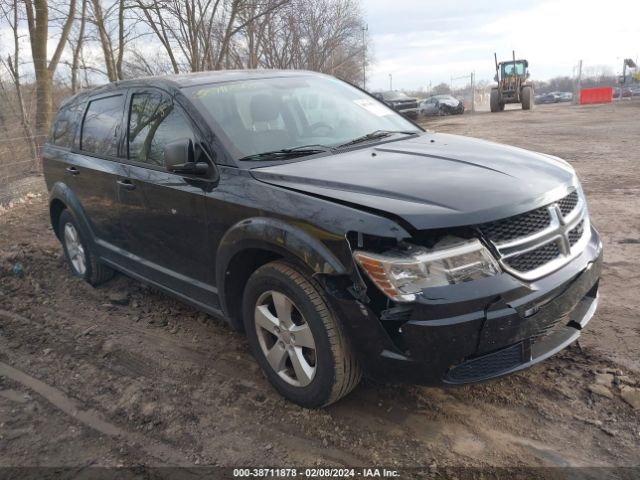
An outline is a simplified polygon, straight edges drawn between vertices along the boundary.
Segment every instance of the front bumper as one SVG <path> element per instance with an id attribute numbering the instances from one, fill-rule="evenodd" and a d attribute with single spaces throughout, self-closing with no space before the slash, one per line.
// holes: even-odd
<path id="1" fill-rule="evenodd" d="M 411 108 L 409 109 L 403 109 L 397 110 L 398 112 L 399 113 L 413 119 L 417 118 L 419 113 L 419 108 Z"/>
<path id="2" fill-rule="evenodd" d="M 438 288 L 421 296 L 419 301 L 403 307 L 385 311 L 379 319 L 367 305 L 359 302 L 333 299 L 343 319 L 349 319 L 344 323 L 366 375 L 380 381 L 425 384 L 462 384 L 481 381 L 509 374 L 528 367 L 553 355 L 575 341 L 594 314 L 598 301 L 598 284 L 602 266 L 602 245 L 596 230 L 592 227 L 589 241 L 584 251 L 561 269 L 533 283 L 525 283 L 507 274 L 459 285 Z"/>

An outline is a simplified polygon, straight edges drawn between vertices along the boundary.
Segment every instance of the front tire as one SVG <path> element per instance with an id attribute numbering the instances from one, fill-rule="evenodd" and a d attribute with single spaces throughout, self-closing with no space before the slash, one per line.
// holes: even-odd
<path id="1" fill-rule="evenodd" d="M 58 224 L 58 231 L 63 247 L 65 255 L 73 274 L 83 279 L 92 285 L 95 286 L 106 281 L 112 277 L 114 273 L 112 269 L 99 262 L 97 256 L 92 252 L 88 242 L 83 236 L 74 217 L 68 210 L 64 210 L 60 216 Z"/>
<path id="2" fill-rule="evenodd" d="M 283 261 L 275 261 L 261 267 L 251 275 L 246 285 L 243 298 L 243 320 L 251 351 L 272 384 L 279 393 L 287 399 L 304 407 L 315 408 L 328 405 L 340 399 L 354 389 L 361 377 L 361 372 L 339 323 L 329 306 L 320 285 L 296 267 Z"/>

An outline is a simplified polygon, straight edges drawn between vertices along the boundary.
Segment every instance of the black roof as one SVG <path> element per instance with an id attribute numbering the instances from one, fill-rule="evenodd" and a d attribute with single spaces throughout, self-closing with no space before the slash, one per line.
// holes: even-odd
<path id="1" fill-rule="evenodd" d="M 84 90 L 65 100 L 63 104 L 79 99 L 86 96 L 104 93 L 121 88 L 148 86 L 153 86 L 169 90 L 174 89 L 241 80 L 255 79 L 280 78 L 296 76 L 325 76 L 321 73 L 303 70 L 252 69 L 250 70 L 223 70 L 176 74 L 161 76 L 153 76 L 113 82 L 90 89 Z"/>

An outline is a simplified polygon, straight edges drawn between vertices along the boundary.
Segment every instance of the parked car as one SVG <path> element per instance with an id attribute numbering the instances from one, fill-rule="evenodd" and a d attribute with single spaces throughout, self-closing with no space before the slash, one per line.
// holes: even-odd
<path id="1" fill-rule="evenodd" d="M 613 90 L 613 98 L 620 98 L 621 91 L 622 93 L 622 98 L 629 98 L 633 96 L 634 94 L 632 88 L 628 87 L 623 87 L 622 89 L 619 87 L 614 87 Z"/>
<path id="2" fill-rule="evenodd" d="M 464 113 L 464 103 L 451 95 L 437 95 L 426 98 L 426 99 L 419 103 L 419 111 L 424 115 L 445 115 L 460 114 Z"/>
<path id="3" fill-rule="evenodd" d="M 405 93 L 397 91 L 389 91 L 385 92 L 372 93 L 374 96 L 385 103 L 399 113 L 409 118 L 414 119 L 418 118 L 418 103 L 417 99 L 406 95 Z"/>
<path id="4" fill-rule="evenodd" d="M 232 328 L 245 332 L 251 351 L 275 389 L 288 399 L 306 407 L 324 406 L 348 394 L 364 375 L 381 381 L 444 385 L 465 384 L 502 376 L 541 362 L 576 340 L 594 313 L 598 300 L 598 280 L 602 266 L 602 243 L 590 220 L 584 194 L 574 169 L 560 158 L 455 135 L 426 132 L 362 91 L 334 78 L 313 72 L 260 70 L 210 72 L 116 82 L 71 96 L 59 109 L 42 155 L 51 222 L 73 274 L 95 286 L 120 271 L 227 321 Z"/>
<path id="5" fill-rule="evenodd" d="M 560 102 L 572 102 L 573 100 L 573 93 L 571 92 L 554 92 L 558 97 Z"/>
<path id="6" fill-rule="evenodd" d="M 551 92 L 549 93 L 537 95 L 533 98 L 536 104 L 546 104 L 557 103 L 560 101 L 560 97 L 555 93 Z"/>

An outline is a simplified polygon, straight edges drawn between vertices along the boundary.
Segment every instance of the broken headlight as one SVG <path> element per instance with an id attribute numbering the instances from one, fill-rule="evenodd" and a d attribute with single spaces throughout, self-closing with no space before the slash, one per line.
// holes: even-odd
<path id="1" fill-rule="evenodd" d="M 499 265 L 493 256 L 479 240 L 465 240 L 453 237 L 446 237 L 431 248 L 409 245 L 403 249 L 398 248 L 382 253 L 374 253 L 356 250 L 353 256 L 375 285 L 391 299 L 397 301 L 413 301 L 423 289 L 461 283 L 495 275 L 500 272 Z"/>

